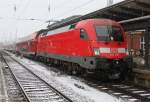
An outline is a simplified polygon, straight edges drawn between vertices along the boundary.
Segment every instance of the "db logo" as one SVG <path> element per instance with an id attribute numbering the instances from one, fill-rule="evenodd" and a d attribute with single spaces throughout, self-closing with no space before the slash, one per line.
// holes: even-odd
<path id="1" fill-rule="evenodd" d="M 111 53 L 118 53 L 118 50 L 115 48 L 111 48 Z"/>

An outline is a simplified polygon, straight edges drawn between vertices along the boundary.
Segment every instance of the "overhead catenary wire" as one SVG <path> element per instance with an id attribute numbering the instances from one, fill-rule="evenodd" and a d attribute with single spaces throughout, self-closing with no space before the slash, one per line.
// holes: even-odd
<path id="1" fill-rule="evenodd" d="M 80 5 L 78 5 L 78 6 L 68 10 L 67 11 L 62 13 L 55 18 L 62 16 L 67 15 L 65 14 L 69 14 L 74 11 L 80 8 L 84 7 L 94 1 L 95 0 L 90 0 Z"/>
<path id="2" fill-rule="evenodd" d="M 33 18 L 20 18 L 21 13 L 20 15 L 17 16 L 19 17 L 11 18 L 4 18 L 0 17 L 0 19 L 11 19 L 21 21 L 19 20 L 24 21 L 35 21 L 48 23 L 52 22 L 56 22 L 59 20 L 56 20 L 50 19 L 51 17 L 51 9 L 50 0 L 48 0 L 48 10 L 49 14 L 49 20 L 45 20 Z M 78 9 L 87 5 L 93 1 L 95 0 L 90 0 L 76 7 L 71 9 L 68 11 L 67 11 L 64 13 L 63 14 L 69 14 L 67 12 L 71 13 L 72 12 Z M 23 12 L 26 10 L 31 0 L 28 0 L 28 1 L 24 7 L 22 11 Z M 14 3 L 14 11 L 15 13 L 13 14 L 16 14 L 17 10 L 18 9 L 16 5 Z M 60 15 L 62 16 L 64 15 Z"/>
<path id="3" fill-rule="evenodd" d="M 29 1 L 25 0 L 28 2 L 24 2 L 20 3 L 22 2 L 17 2 L 14 0 L 13 1 L 11 0 L 10 1 L 9 3 L 12 5 L 10 6 L 12 10 L 13 15 L 12 13 L 12 17 L 4 17 L 6 16 L 0 17 L 0 20 L 4 20 L 8 21 L 8 20 L 13 23 L 14 27 L 13 25 L 13 32 L 12 30 L 13 34 L 11 34 L 14 38 L 14 40 L 10 39 L 11 36 L 8 36 L 9 32 L 8 35 L 6 32 L 5 36 L 6 36 L 4 40 L 5 41 L 9 40 L 8 39 L 14 42 L 15 44 L 18 37 L 19 37 L 18 34 L 19 29 L 18 27 L 20 26 L 18 26 L 20 22 L 20 21 L 27 22 L 25 21 L 30 21 L 39 22 L 41 26 L 41 22 L 42 24 L 42 25 L 47 23 L 47 20 L 42 19 L 28 18 L 23 18 L 22 13 L 25 13 L 23 12 L 27 11 L 27 9 L 29 5 L 31 0 L 27 0 Z M 24 4 L 26 5 L 21 5 Z M 20 11 L 22 12 L 17 12 Z"/>
<path id="4" fill-rule="evenodd" d="M 66 3 L 68 4 L 69 3 L 72 3 L 73 0 L 69 0 L 70 1 L 68 2 L 68 0 L 64 0 L 66 1 L 65 2 L 61 2 L 60 4 L 55 7 L 55 8 L 59 8 L 63 6 L 65 5 L 63 4 L 67 4 Z"/>
<path id="5" fill-rule="evenodd" d="M 62 7 L 63 6 L 63 4 L 66 4 L 66 3 L 71 3 L 71 1 L 73 1 L 73 0 L 70 0 L 69 2 L 67 0 L 65 0 L 62 2 L 57 3 L 58 5 L 52 7 L 52 2 L 50 2 L 50 0 L 48 0 L 48 13 L 47 13 L 47 10 L 45 14 L 46 16 L 48 14 L 48 16 L 49 18 L 48 18 L 49 20 L 46 21 L 48 24 L 49 22 L 57 22 L 61 20 L 55 20 L 53 18 L 55 16 L 55 14 L 52 14 L 54 11 L 56 7 L 57 9 L 60 8 L 60 6 Z M 53 8 L 53 11 L 52 11 L 52 8 Z M 51 1 L 53 1 L 51 0 Z M 53 4 L 54 5 L 54 4 Z"/>
<path id="6" fill-rule="evenodd" d="M 22 12 L 24 15 L 26 11 L 31 1 L 32 0 L 28 0 L 23 9 L 22 8 L 20 15 L 19 13 L 17 18 L 21 18 L 19 17 L 22 16 Z"/>
<path id="7" fill-rule="evenodd" d="M 49 20 L 51 19 L 51 9 L 50 0 L 48 0 L 49 4 L 48 2 L 48 10 L 49 16 Z M 48 25 L 50 25 L 50 21 L 48 23 Z"/>
<path id="8" fill-rule="evenodd" d="M 53 7 L 52 9 L 52 2 L 50 2 L 50 0 L 48 0 L 49 2 L 48 4 L 49 18 L 48 16 L 49 20 L 40 19 L 32 18 L 33 17 L 29 18 L 24 18 L 22 14 L 28 10 L 28 7 L 32 1 L 33 0 L 26 0 L 26 2 L 21 2 L 23 3 L 18 2 L 19 4 L 19 5 L 14 3 L 13 1 L 13 7 L 14 15 L 15 17 L 10 18 L 0 17 L 0 19 L 7 19 L 12 20 L 10 19 L 15 20 L 17 21 L 15 25 L 16 25 L 16 26 L 17 27 L 18 22 L 19 24 L 19 21 L 26 21 L 24 22 L 28 21 L 39 22 L 41 24 L 42 22 L 42 25 L 50 22 L 56 22 L 59 20 L 55 20 L 51 17 L 53 17 L 52 15 L 52 11 L 50 11 L 56 7 Z M 80 7 L 84 7 L 90 3 L 94 1 L 95 0 L 90 0 L 86 2 L 79 5 L 78 6 L 71 9 L 70 9 L 64 13 L 62 14 L 64 15 L 68 14 L 76 10 L 82 8 Z M 20 28 L 16 28 L 15 33 L 17 33 L 19 29 Z M 24 4 L 24 5 L 21 4 L 25 3 Z"/>

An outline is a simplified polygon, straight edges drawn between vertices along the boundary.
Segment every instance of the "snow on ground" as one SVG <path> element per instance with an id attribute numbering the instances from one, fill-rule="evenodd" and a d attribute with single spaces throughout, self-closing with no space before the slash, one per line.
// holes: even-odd
<path id="1" fill-rule="evenodd" d="M 68 88 L 69 87 L 79 94 L 83 96 L 84 96 L 88 97 L 96 102 L 105 102 L 103 101 L 108 102 L 117 102 L 117 99 L 111 96 L 106 93 L 100 92 L 97 90 L 88 86 L 81 82 L 79 81 L 81 80 L 77 80 L 70 78 L 72 77 L 60 76 L 62 77 L 58 76 L 56 78 L 57 82 L 58 81 L 65 84 Z"/>
<path id="2" fill-rule="evenodd" d="M 79 78 L 75 78 L 71 76 L 63 74 L 57 73 L 46 68 L 36 62 L 29 60 L 24 58 L 22 59 L 18 57 L 17 59 L 22 62 L 27 64 L 31 66 L 33 66 L 29 68 L 35 73 L 41 77 L 53 86 L 68 96 L 76 102 L 123 102 L 122 100 L 114 97 L 106 93 L 100 91 L 89 86 L 82 82 L 81 82 Z M 12 56 L 16 58 L 13 54 Z"/>

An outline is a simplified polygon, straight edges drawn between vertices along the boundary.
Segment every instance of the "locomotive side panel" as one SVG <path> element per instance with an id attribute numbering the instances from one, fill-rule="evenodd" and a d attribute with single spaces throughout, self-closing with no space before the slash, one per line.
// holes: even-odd
<path id="1" fill-rule="evenodd" d="M 83 65 L 83 60 L 85 60 L 83 56 L 92 56 L 92 52 L 90 46 L 90 41 L 85 40 L 80 38 L 80 29 L 74 29 L 76 30 L 71 30 L 67 32 L 57 34 L 53 35 L 48 35 L 47 33 L 47 36 L 39 38 L 38 45 L 38 56 L 42 56 L 44 57 L 57 59 L 70 62 L 76 63 L 81 65 L 82 67 Z M 44 46 L 44 50 L 43 48 Z M 46 47 L 46 51 L 45 49 Z"/>

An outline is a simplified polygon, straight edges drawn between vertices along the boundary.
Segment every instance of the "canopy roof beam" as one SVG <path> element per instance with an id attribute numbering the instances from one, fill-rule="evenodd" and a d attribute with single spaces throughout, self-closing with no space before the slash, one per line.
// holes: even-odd
<path id="1" fill-rule="evenodd" d="M 150 12 L 146 11 L 144 11 L 141 9 L 137 9 L 129 7 L 128 7 L 122 6 L 124 7 L 119 7 L 124 11 L 130 12 L 130 14 L 133 14 L 137 16 L 144 16 L 144 15 L 149 13 L 150 15 Z"/>
<path id="2" fill-rule="evenodd" d="M 123 19 L 123 20 L 137 17 L 137 15 L 131 14 L 127 12 L 123 12 L 114 10 L 110 10 L 107 12 L 112 13 L 118 15 L 120 17 L 124 17 L 126 19 Z"/>
<path id="3" fill-rule="evenodd" d="M 150 10 L 150 4 L 148 3 L 143 2 L 139 1 L 136 0 L 135 3 L 139 6 L 140 6 L 144 9 Z M 144 1 L 145 0 L 143 0 L 143 1 Z"/>

